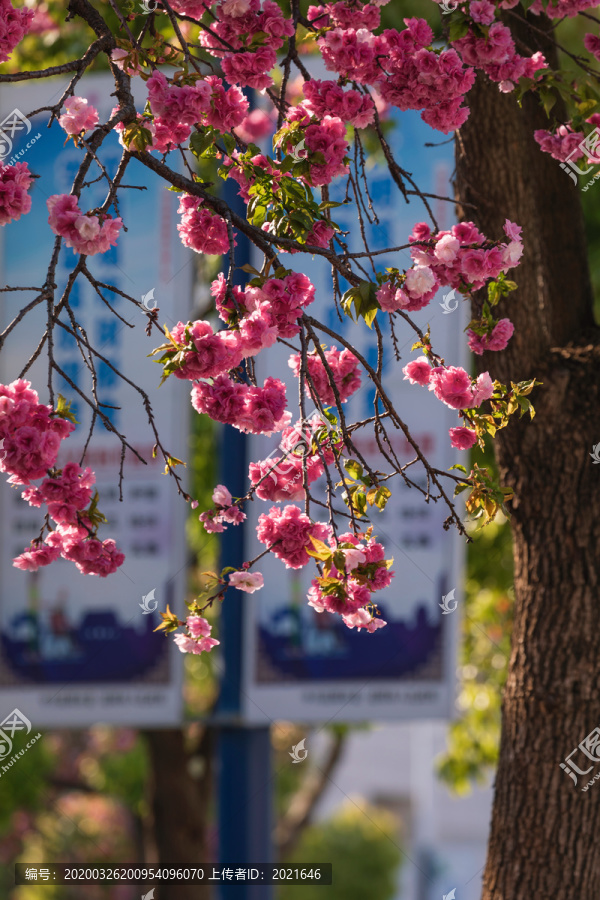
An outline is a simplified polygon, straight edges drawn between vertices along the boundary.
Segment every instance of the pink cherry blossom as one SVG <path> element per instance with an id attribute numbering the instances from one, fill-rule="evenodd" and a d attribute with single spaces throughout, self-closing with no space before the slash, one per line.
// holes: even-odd
<path id="1" fill-rule="evenodd" d="M 329 538 L 330 532 L 329 526 L 313 522 L 307 515 L 303 514 L 297 506 L 289 505 L 282 508 L 274 506 L 265 514 L 260 515 L 257 530 L 257 535 L 259 540 L 272 550 L 273 554 L 283 561 L 287 568 L 297 569 L 307 564 L 310 558 L 305 549 L 313 547 L 310 541 L 310 535 L 321 540 Z"/>
<path id="2" fill-rule="evenodd" d="M 231 506 L 232 500 L 231 494 L 225 486 L 218 484 L 213 491 L 212 498 L 213 502 L 218 506 L 223 507 L 227 507 Z"/>
<path id="3" fill-rule="evenodd" d="M 475 431 L 469 428 L 460 426 L 448 429 L 451 440 L 451 446 L 460 450 L 469 449 L 473 446 L 477 439 L 477 436 Z"/>
<path id="4" fill-rule="evenodd" d="M 248 571 L 242 571 L 238 572 L 234 572 L 229 575 L 229 585 L 244 592 L 253 593 L 264 586 L 264 579 L 261 573 L 257 572 L 253 573 Z"/>
<path id="5" fill-rule="evenodd" d="M 78 135 L 82 132 L 88 131 L 95 127 L 98 123 L 98 113 L 94 106 L 89 105 L 87 99 L 80 97 L 69 97 L 64 104 L 66 112 L 61 115 L 58 120 L 60 126 L 70 135 Z"/>
<path id="6" fill-rule="evenodd" d="M 403 368 L 404 380 L 408 380 L 412 384 L 418 384 L 424 386 L 429 384 L 432 368 L 429 362 L 425 356 L 422 356 L 417 359 L 410 362 Z"/>
<path id="7" fill-rule="evenodd" d="M 199 253 L 210 255 L 221 255 L 228 252 L 230 245 L 227 224 L 225 220 L 208 209 L 202 206 L 202 201 L 190 195 L 182 195 L 178 211 L 182 215 L 181 222 L 177 227 L 183 244 Z"/>
<path id="8" fill-rule="evenodd" d="M 594 35 L 590 33 L 584 34 L 583 42 L 586 50 L 592 54 L 596 59 L 600 61 L 600 38 L 598 35 Z"/>
<path id="9" fill-rule="evenodd" d="M 371 98 L 354 90 L 345 91 L 334 81 L 321 81 L 314 79 L 305 82 L 303 86 L 304 94 L 307 100 L 305 107 L 312 115 L 322 118 L 326 115 L 333 115 L 345 122 L 359 128 L 363 128 L 371 124 L 374 119 L 374 106 Z"/>
<path id="10" fill-rule="evenodd" d="M 347 348 L 341 351 L 336 348 L 332 348 L 323 352 L 331 375 L 327 370 L 320 356 L 316 351 L 307 354 L 306 365 L 313 389 L 324 405 L 333 405 L 337 402 L 329 378 L 333 378 L 340 400 L 344 403 L 360 387 L 361 379 L 358 359 Z M 296 377 L 300 378 L 301 362 L 301 354 L 296 354 L 289 357 L 288 364 L 293 371 Z M 311 396 L 311 386 L 307 380 L 304 391 Z"/>
<path id="11" fill-rule="evenodd" d="M 112 246 L 116 244 L 118 234 L 122 226 L 122 221 L 120 217 L 112 218 L 106 214 L 101 218 L 97 215 L 83 215 L 80 210 L 75 196 L 62 194 L 50 196 L 47 201 L 47 206 L 50 214 L 48 220 L 53 233 L 64 237 L 66 246 L 71 247 L 79 254 L 92 255 L 105 252 Z"/>
<path id="12" fill-rule="evenodd" d="M 345 568 L 346 572 L 350 572 L 366 561 L 366 555 L 362 550 L 356 549 L 351 550 L 347 548 L 344 552 Z"/>
<path id="13" fill-rule="evenodd" d="M 86 509 L 93 499 L 92 490 L 95 483 L 95 475 L 89 467 L 83 468 L 75 462 L 66 462 L 61 470 L 56 468 L 58 454 L 62 440 L 67 438 L 76 427 L 73 423 L 54 415 L 52 407 L 40 404 L 37 392 L 31 389 L 31 383 L 20 379 L 8 385 L 0 385 L 0 437 L 3 449 L 0 460 L 0 471 L 10 474 L 10 484 L 25 486 L 20 496 L 32 506 L 40 509 L 46 503 L 48 515 L 54 520 L 55 529 L 47 534 L 43 543 L 38 539 L 13 562 L 16 567 L 32 571 L 49 564 L 60 556 L 73 561 L 83 574 L 95 574 L 103 577 L 116 571 L 125 558 L 112 540 L 99 541 L 94 535 L 92 523 L 86 515 Z M 31 482 L 40 478 L 44 479 L 38 487 Z"/>
<path id="14" fill-rule="evenodd" d="M 14 165 L 0 165 L 0 225 L 4 226 L 10 222 L 18 220 L 21 216 L 28 213 L 31 208 L 31 198 L 27 192 L 32 184 L 33 178 L 26 163 L 18 162 Z"/>
<path id="15" fill-rule="evenodd" d="M 13 566 L 24 571 L 30 571 L 35 572 L 39 568 L 50 564 L 60 556 L 60 549 L 50 547 L 44 544 L 38 545 L 33 544 L 31 549 L 25 551 L 17 557 L 13 559 Z"/>
<path id="16" fill-rule="evenodd" d="M 434 252 L 435 258 L 442 263 L 449 264 L 454 261 L 458 253 L 460 246 L 459 240 L 451 234 L 447 233 L 438 240 L 435 247 Z"/>
<path id="17" fill-rule="evenodd" d="M 186 618 L 186 626 L 190 634 L 194 638 L 206 637 L 210 636 L 211 630 L 211 626 L 206 619 L 198 615 L 191 615 Z"/>
<path id="18" fill-rule="evenodd" d="M 213 420 L 232 425 L 245 433 L 270 434 L 282 430 L 290 421 L 291 415 L 286 409 L 285 387 L 279 379 L 267 378 L 263 388 L 234 381 L 225 375 L 218 375 L 211 384 L 200 382 L 192 388 L 192 404 L 198 412 L 208 414 Z"/>
<path id="19" fill-rule="evenodd" d="M 434 393 L 436 397 L 450 407 L 455 409 L 468 408 L 473 405 L 473 394 L 470 375 L 462 367 L 437 367 L 431 370 L 430 381 L 430 388 Z"/>
<path id="20" fill-rule="evenodd" d="M 0 64 L 10 59 L 13 50 L 31 28 L 34 17 L 34 10 L 26 7 L 15 9 L 9 0 L 0 0 Z"/>
<path id="21" fill-rule="evenodd" d="M 474 406 L 479 406 L 483 402 L 491 398 L 494 391 L 494 384 L 488 372 L 483 372 L 477 378 L 475 384 L 473 387 L 473 402 Z"/>
<path id="22" fill-rule="evenodd" d="M 383 619 L 372 617 L 364 608 L 358 610 L 354 613 L 342 617 L 345 625 L 350 628 L 356 627 L 359 630 L 363 628 L 369 632 L 372 633 L 378 629 L 384 627 L 387 623 Z"/>
<path id="23" fill-rule="evenodd" d="M 478 355 L 482 355 L 485 350 L 498 351 L 505 349 L 514 331 L 514 326 L 508 318 L 503 318 L 497 322 L 490 334 L 478 335 L 470 329 L 468 332 L 468 344 L 471 351 Z"/>

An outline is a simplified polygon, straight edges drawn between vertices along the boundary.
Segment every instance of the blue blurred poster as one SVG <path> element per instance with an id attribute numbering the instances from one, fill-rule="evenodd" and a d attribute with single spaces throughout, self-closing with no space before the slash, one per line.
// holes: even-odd
<path id="1" fill-rule="evenodd" d="M 459 612 L 442 615 L 442 597 L 452 591 L 461 608 L 464 543 L 455 530 L 442 528 L 449 511 L 441 501 L 426 503 L 423 494 L 397 477 L 389 484 L 394 494 L 383 513 L 374 508 L 370 518 L 377 536 L 394 559 L 392 585 L 375 596 L 386 626 L 371 634 L 346 627 L 339 616 L 317 612 L 307 605 L 306 595 L 315 567 L 292 571 L 270 554 L 256 566 L 265 576 L 265 588 L 248 598 L 245 609 L 244 712 L 247 721 L 264 722 L 280 718 L 310 723 L 450 717 L 454 703 Z M 401 321 L 395 325 L 401 361 L 395 361 L 386 315 L 380 322 L 386 341 L 383 380 L 386 391 L 430 463 L 442 471 L 467 457 L 451 448 L 447 429 L 459 423 L 455 412 L 442 405 L 425 389 L 403 380 L 402 366 L 420 354 L 411 352 L 416 333 Z M 417 113 L 397 114 L 395 130 L 388 135 L 397 159 L 423 192 L 441 197 L 451 196 L 450 178 L 453 168 L 453 143 L 424 124 Z M 370 192 L 380 223 L 363 222 L 370 249 L 404 246 L 415 222 L 430 221 L 422 200 L 414 196 L 407 205 L 382 162 L 368 168 Z M 316 299 L 308 313 L 345 337 L 375 367 L 377 360 L 376 338 L 363 321 L 358 325 L 346 318 L 340 323 L 333 303 L 330 265 L 321 258 L 302 257 L 301 268 L 316 285 Z M 433 347 L 449 364 L 464 365 L 466 340 L 463 331 L 468 320 L 466 305 L 456 299 L 445 314 L 441 306 L 442 290 L 426 309 L 409 315 L 424 330 L 430 323 Z M 287 384 L 290 408 L 297 407 L 297 382 L 288 366 L 290 349 L 276 344 L 257 359 L 258 380 L 274 372 Z M 347 232 L 350 252 L 363 252 L 355 204 L 333 208 L 331 217 Z M 374 391 L 362 375 L 362 386 L 345 405 L 348 422 L 373 416 Z M 368 426 L 354 435 L 355 444 L 376 470 L 389 471 L 389 465 L 380 453 L 373 431 Z M 246 558 L 253 558 L 264 549 L 255 536 L 256 519 L 268 506 L 260 501 L 250 505 L 246 533 Z M 250 436 L 249 459 L 265 459 L 278 446 L 278 437 Z M 378 272 L 388 267 L 408 268 L 412 263 L 408 249 L 375 256 Z M 453 204 L 433 197 L 429 201 L 441 230 L 453 225 Z M 389 429 L 391 444 L 401 464 L 416 456 L 402 432 Z M 420 487 L 426 488 L 425 470 L 418 463 L 408 470 Z M 281 254 L 282 263 L 293 269 L 299 258 Z M 335 342 L 321 332 L 321 342 L 329 347 Z M 307 399 L 306 416 L 312 412 L 312 403 Z M 452 496 L 452 484 L 448 480 L 447 491 Z"/>
<path id="2" fill-rule="evenodd" d="M 21 499 L 19 491 L 0 479 L 0 698 L 3 710 L 18 706 L 36 726 L 83 726 L 99 721 L 135 725 L 174 724 L 181 720 L 181 655 L 170 640 L 154 630 L 167 603 L 180 612 L 185 592 L 185 505 L 159 459 L 151 458 L 155 440 L 139 392 L 121 380 L 106 362 L 97 362 L 98 397 L 115 427 L 148 463 L 144 465 L 130 450 L 125 454 L 121 502 L 119 476 L 122 443 L 98 421 L 84 460 L 96 473 L 100 509 L 108 519 L 98 536 L 114 538 L 127 557 L 122 567 L 109 578 L 81 575 L 72 563 L 60 560 L 31 574 L 14 569 L 12 561 L 40 531 L 44 514 Z M 97 279 L 160 309 L 159 322 L 169 325 L 189 316 L 194 255 L 182 246 L 176 229 L 178 197 L 139 163 L 131 161 L 124 182 L 144 188 L 121 190 L 119 212 L 128 230 L 107 253 L 87 258 L 87 265 Z M 74 147 L 57 123 L 47 129 L 48 112 L 30 119 L 27 112 L 57 102 L 68 81 L 61 79 L 0 93 L 2 119 L 18 106 L 21 126 L 11 138 L 12 147 L 0 146 L 4 161 L 24 161 L 38 177 L 32 188 L 32 211 L 2 230 L 1 284 L 43 286 L 55 236 L 48 227 L 47 197 L 68 192 L 84 152 Z M 146 336 L 147 316 L 129 301 L 105 289 L 103 300 L 85 278 L 79 275 L 69 302 L 92 343 L 108 362 L 148 394 L 162 442 L 174 457 L 187 458 L 189 398 L 178 381 L 159 386 L 160 369 L 147 355 L 162 341 L 157 330 Z M 45 303 L 26 316 L 7 341 L 0 362 L 0 378 L 4 384 L 17 378 L 46 329 Z M 55 390 L 71 400 L 79 426 L 61 446 L 59 465 L 70 459 L 80 463 L 91 422 L 91 410 L 64 379 L 55 377 Z M 91 376 L 71 335 L 57 327 L 54 333 L 56 361 L 74 384 L 90 395 Z M 95 76 L 80 81 L 76 92 L 98 108 L 100 122 L 106 121 L 114 104 L 110 77 Z M 0 316 L 3 329 L 36 292 L 0 293 Z M 47 364 L 43 353 L 25 376 L 47 403 Z M 104 203 L 108 185 L 102 177 L 84 191 L 80 203 L 83 212 Z M 78 257 L 63 246 L 55 274 L 59 298 Z M 114 173 L 123 150 L 114 134 L 104 143 L 99 156 L 109 172 Z M 99 173 L 91 166 L 89 181 Z"/>

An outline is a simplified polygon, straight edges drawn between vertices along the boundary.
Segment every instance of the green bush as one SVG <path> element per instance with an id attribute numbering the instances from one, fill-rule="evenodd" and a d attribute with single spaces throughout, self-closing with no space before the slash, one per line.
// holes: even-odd
<path id="1" fill-rule="evenodd" d="M 333 864 L 333 886 L 325 888 L 318 886 L 318 882 L 300 886 L 284 885 L 279 889 L 278 900 L 323 900 L 324 896 L 331 900 L 391 900 L 396 892 L 399 866 L 402 858 L 399 835 L 399 822 L 393 814 L 375 806 L 349 801 L 330 818 L 307 828 L 292 856 L 286 862 L 286 866 L 302 865 L 305 869 L 310 862 Z"/>

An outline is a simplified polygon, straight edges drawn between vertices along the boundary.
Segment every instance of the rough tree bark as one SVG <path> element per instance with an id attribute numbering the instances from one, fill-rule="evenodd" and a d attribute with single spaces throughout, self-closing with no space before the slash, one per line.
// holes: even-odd
<path id="1" fill-rule="evenodd" d="M 600 722 L 600 702 L 597 685 L 600 651 L 598 608 L 600 573 L 600 472 L 589 457 L 593 446 L 600 440 L 600 333 L 592 318 L 592 296 L 579 191 L 556 161 L 540 151 L 532 136 L 535 128 L 548 128 L 549 120 L 532 97 L 525 98 L 522 109 L 494 85 L 480 78 L 469 96 L 471 114 L 457 141 L 456 199 L 477 204 L 477 213 L 466 207 L 463 218 L 473 218 L 487 236 L 500 239 L 505 216 L 523 226 L 525 255 L 514 276 L 520 288 L 503 301 L 499 311 L 514 320 L 515 334 L 505 352 L 484 354 L 481 366 L 503 382 L 535 377 L 544 383 L 531 394 L 537 414 L 533 421 L 514 422 L 497 436 L 497 457 L 503 482 L 514 487 L 515 497 L 511 505 L 514 544 L 516 609 L 509 671 L 503 702 L 501 743 L 482 900 L 591 900 L 600 896 L 600 849 L 595 828 L 598 785 L 580 791 L 600 768 L 581 755 L 573 760 L 582 768 L 595 767 L 576 784 L 558 765 Z M 528 47 L 545 51 L 535 32 L 524 26 L 520 34 Z"/>

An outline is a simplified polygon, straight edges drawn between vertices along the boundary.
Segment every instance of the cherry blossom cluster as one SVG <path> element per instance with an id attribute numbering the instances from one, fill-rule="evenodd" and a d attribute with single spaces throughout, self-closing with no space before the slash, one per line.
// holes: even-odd
<path id="1" fill-rule="evenodd" d="M 80 97 L 68 97 L 64 104 L 65 112 L 59 118 L 59 125 L 65 130 L 67 134 L 75 136 L 92 129 L 98 124 L 98 114 L 96 109 L 88 103 L 87 99 Z"/>
<path id="2" fill-rule="evenodd" d="M 324 405 L 335 405 L 336 399 L 330 378 L 333 380 L 338 392 L 339 399 L 344 403 L 360 387 L 361 379 L 358 360 L 350 350 L 346 349 L 340 351 L 334 347 L 323 352 L 327 365 L 327 369 L 316 349 L 306 356 L 306 365 L 313 389 Z M 290 357 L 288 363 L 296 377 L 300 377 L 301 367 L 301 354 L 295 354 Z M 307 380 L 305 387 L 306 393 L 310 395 L 310 386 Z"/>
<path id="3" fill-rule="evenodd" d="M 596 0 L 556 0 L 552 1 L 545 6 L 540 0 L 534 0 L 528 11 L 538 15 L 544 14 L 551 18 L 556 18 L 561 19 L 565 17 L 573 18 L 581 12 L 597 6 Z"/>
<path id="4" fill-rule="evenodd" d="M 47 203 L 49 214 L 48 221 L 53 232 L 65 239 L 66 246 L 72 248 L 78 253 L 88 255 L 103 253 L 116 244 L 118 235 L 122 225 L 122 219 L 118 217 L 113 218 L 107 214 L 82 214 L 75 196 L 64 194 L 57 194 L 48 198 Z"/>
<path id="5" fill-rule="evenodd" d="M 423 120 L 445 134 L 462 127 L 470 112 L 464 102 L 479 68 L 508 93 L 522 77 L 540 81 L 546 62 L 541 53 L 520 57 L 508 27 L 497 19 L 499 9 L 512 9 L 517 0 L 463 0 L 460 33 L 449 48 L 440 50 L 425 19 L 406 18 L 403 28 L 380 30 L 380 1 L 343 0 L 310 7 L 302 25 L 320 50 L 331 80 L 306 78 L 300 90 L 284 73 L 292 103 L 251 112 L 242 87 L 270 95 L 278 52 L 295 32 L 295 21 L 273 0 L 171 0 L 171 11 L 202 22 L 197 40 L 224 76 L 202 74 L 150 28 L 144 47 L 120 39 L 110 58 L 123 72 L 146 81 L 148 103 L 143 113 L 128 115 L 115 127 L 122 145 L 135 152 L 167 154 L 189 140 L 192 153 L 221 160 L 220 176 L 234 178 L 248 207 L 247 219 L 276 250 L 279 239 L 294 238 L 297 246 L 279 249 L 296 254 L 299 246 L 332 249 L 339 227 L 330 221 L 326 190 L 319 205 L 312 188 L 324 188 L 349 172 L 349 128 L 364 129 L 374 125 L 381 104 L 420 112 Z M 221 532 L 246 520 L 241 501 L 254 497 L 277 504 L 258 518 L 257 539 L 288 568 L 299 569 L 316 560 L 318 572 L 308 594 L 313 610 L 340 615 L 347 626 L 373 632 L 384 625 L 373 595 L 390 585 L 393 575 L 383 547 L 368 531 L 343 534 L 308 515 L 307 489 L 335 462 L 337 467 L 349 438 L 329 412 L 292 424 L 283 382 L 273 376 L 257 385 L 251 359 L 278 340 L 289 341 L 301 332 L 301 318 L 316 292 L 309 278 L 271 260 L 242 288 L 221 275 L 210 286 L 217 312 L 226 327 L 218 332 L 209 321 L 178 322 L 157 350 L 164 373 L 190 382 L 193 409 L 249 434 L 278 435 L 279 445 L 269 458 L 249 463 L 249 494 L 235 500 L 225 485 L 215 486 L 212 507 L 198 516 L 206 532 Z M 92 471 L 72 463 L 56 469 L 58 447 L 74 426 L 41 403 L 26 381 L 0 390 L 0 436 L 5 437 L 3 467 L 31 505 L 46 508 L 49 533 L 14 561 L 19 568 L 34 569 L 63 556 L 85 573 L 107 575 L 124 561 L 114 543 L 95 537 L 100 521 Z M 505 348 L 514 330 L 509 318 L 495 319 L 488 308 L 516 286 L 505 277 L 523 253 L 520 227 L 506 220 L 504 241 L 490 241 L 469 221 L 435 233 L 419 222 L 410 235 L 412 266 L 407 272 L 390 269 L 365 284 L 373 312 L 414 312 L 428 305 L 442 285 L 467 294 L 487 286 L 490 298 L 479 321 L 470 322 L 467 339 L 474 354 Z M 425 355 L 403 367 L 406 380 L 428 388 L 439 401 L 458 412 L 466 424 L 449 429 L 452 446 L 467 449 L 480 437 L 480 405 L 501 396 L 487 372 L 474 379 L 463 368 L 444 365 L 426 342 L 421 343 Z M 304 333 L 301 353 L 293 343 L 289 366 L 319 407 L 343 404 L 361 387 L 359 360 L 349 349 L 325 348 L 306 350 Z M 101 211 L 82 212 L 76 195 L 57 194 L 47 200 L 50 227 L 78 254 L 105 253 L 116 242 L 123 222 Z M 203 255 L 227 255 L 235 248 L 235 235 L 220 205 L 187 193 L 180 194 L 178 231 L 183 245 Z M 25 164 L 0 168 L 0 225 L 29 212 L 31 175 Z M 193 605 L 185 622 L 172 621 L 167 630 L 185 627 L 175 640 L 181 652 L 202 653 L 218 645 L 200 607 Z M 98 125 L 98 112 L 83 97 L 67 97 L 58 123 L 80 148 L 85 134 Z M 15 11 L 7 0 L 0 0 L 0 55 L 9 53 L 31 24 L 31 12 Z M 256 560 L 217 576 L 218 596 L 230 587 L 252 594 L 263 586 L 262 573 L 250 571 Z M 584 137 L 565 124 L 563 133 L 535 132 L 541 147 L 564 159 Z M 269 134 L 277 118 L 281 126 L 275 136 L 276 160 L 243 145 Z M 588 0 L 553 0 L 561 15 L 590 6 Z M 368 474 L 361 479 L 369 494 L 391 493 Z M 585 49 L 600 56 L 600 39 L 588 35 Z M 190 21 L 181 20 L 181 32 L 190 35 Z M 175 65 L 170 77 L 156 66 Z M 351 291 L 363 290 L 350 277 Z M 294 501 L 307 501 L 305 512 Z"/>
<path id="6" fill-rule="evenodd" d="M 177 227 L 183 244 L 197 252 L 209 255 L 221 255 L 227 253 L 230 247 L 227 224 L 225 220 L 202 205 L 202 200 L 189 195 L 182 195 L 178 210 L 182 217 Z"/>
<path id="7" fill-rule="evenodd" d="M 367 533 L 359 535 L 349 532 L 339 536 L 337 541 L 329 539 L 329 551 L 315 544 L 314 556 L 324 563 L 324 575 L 313 579 L 308 594 L 308 603 L 317 613 L 328 612 L 341 615 L 344 623 L 351 628 L 365 629 L 372 632 L 386 625 L 385 621 L 375 616 L 376 608 L 371 595 L 389 586 L 394 575 L 390 568 L 393 560 L 386 560 L 384 546 Z"/>
<path id="8" fill-rule="evenodd" d="M 472 328 L 468 330 L 468 345 L 472 352 L 478 355 L 482 355 L 484 351 L 499 351 L 505 349 L 514 331 L 514 327 L 511 321 L 507 318 L 503 318 L 489 327 L 481 334 L 476 333 Z"/>
<path id="9" fill-rule="evenodd" d="M 549 66 L 539 50 L 530 57 L 523 57 L 518 54 L 509 28 L 501 22 L 495 21 L 496 7 L 487 0 L 470 3 L 469 12 L 474 21 L 484 26 L 486 30 L 471 28 L 467 35 L 453 42 L 453 46 L 459 51 L 464 62 L 469 65 L 482 70 L 492 81 L 499 82 L 500 90 L 505 93 L 513 91 L 520 78 L 534 78 L 536 72 Z"/>
<path id="10" fill-rule="evenodd" d="M 596 60 L 600 61 L 600 36 L 589 33 L 584 36 L 583 42 L 585 49 L 589 52 L 594 56 Z"/>
<path id="11" fill-rule="evenodd" d="M 259 285 L 233 291 L 229 300 L 227 285 L 222 275 L 213 282 L 212 290 L 221 316 L 231 322 L 231 328 L 215 333 L 209 322 L 200 320 L 192 323 L 178 323 L 168 335 L 169 341 L 154 352 L 163 354 L 160 359 L 166 376 L 173 373 L 176 377 L 193 381 L 192 404 L 198 412 L 206 413 L 219 422 L 232 425 L 245 432 L 270 434 L 288 425 L 292 415 L 286 409 L 285 387 L 278 379 L 268 378 L 262 388 L 245 382 L 228 374 L 239 366 L 243 358 L 253 355 L 272 345 L 278 336 L 291 337 L 299 332 L 298 318 L 304 307 L 314 300 L 314 287 L 306 276 L 295 272 L 280 278 L 268 279 Z"/>
<path id="12" fill-rule="evenodd" d="M 40 403 L 38 395 L 29 382 L 19 379 L 8 385 L 0 385 L 0 435 L 2 446 L 0 457 L 0 471 L 10 474 L 8 483 L 25 487 L 21 495 L 30 505 L 39 508 L 46 505 L 48 515 L 56 523 L 43 540 L 39 538 L 13 562 L 15 567 L 33 572 L 61 557 L 73 561 L 82 573 L 106 576 L 115 572 L 125 559 L 112 540 L 100 541 L 96 536 L 97 527 L 102 518 L 96 509 L 97 497 L 91 496 L 95 478 L 90 468 L 82 469 L 77 463 L 69 462 L 60 469 L 55 468 L 61 443 L 75 428 L 74 424 L 51 407 Z M 40 486 L 32 485 L 32 481 L 44 478 Z"/>
<path id="13" fill-rule="evenodd" d="M 181 652 L 186 653 L 199 654 L 203 652 L 209 652 L 215 646 L 219 645 L 219 641 L 211 637 L 212 627 L 206 619 L 198 615 L 188 615 L 185 621 L 187 633 L 180 633 L 174 636 L 174 641 Z"/>
<path id="14" fill-rule="evenodd" d="M 235 380 L 226 375 L 220 375 L 211 382 L 201 381 L 193 386 L 191 394 L 192 405 L 197 412 L 208 414 L 214 421 L 231 425 L 244 433 L 262 434 L 269 435 L 282 430 L 291 421 L 291 413 L 286 410 L 286 399 L 285 386 L 279 379 L 267 377 L 262 388 Z"/>
<path id="15" fill-rule="evenodd" d="M 404 378 L 412 384 L 427 386 L 439 400 L 452 409 L 461 410 L 478 408 L 484 401 L 491 399 L 494 390 L 494 384 L 488 372 L 484 372 L 474 379 L 461 367 L 433 366 L 426 356 L 422 356 L 410 362 L 403 368 Z M 461 449 L 467 449 L 475 443 L 476 431 L 463 427 L 456 427 L 449 430 L 452 446 Z"/>
<path id="16" fill-rule="evenodd" d="M 569 160 L 577 160 L 586 155 L 581 145 L 585 146 L 586 136 L 583 132 L 574 131 L 569 124 L 562 124 L 553 132 L 547 130 L 539 129 L 534 132 L 534 137 L 543 152 L 549 153 L 552 157 L 562 162 Z M 600 114 L 595 113 L 584 121 L 589 124 L 593 125 L 596 130 L 600 125 Z M 588 156 L 595 157 L 590 146 Z M 594 158 L 595 163 L 598 160 Z"/>
<path id="17" fill-rule="evenodd" d="M 190 76 L 187 84 L 170 84 L 163 72 L 155 70 L 147 81 L 149 109 L 153 117 L 140 116 L 138 120 L 149 133 L 151 138 L 149 147 L 162 153 L 167 152 L 189 139 L 194 125 L 209 125 L 221 132 L 227 132 L 243 123 L 246 118 L 249 104 L 239 87 L 235 84 L 226 89 L 221 77 L 211 75 L 206 77 Z M 116 128 L 122 132 L 122 124 Z"/>
<path id="18" fill-rule="evenodd" d="M 276 117 L 264 110 L 256 108 L 251 111 L 236 128 L 236 132 L 242 140 L 247 143 L 255 143 L 272 132 Z"/>
<path id="19" fill-rule="evenodd" d="M 32 202 L 28 191 L 32 183 L 33 179 L 27 164 L 18 162 L 14 165 L 0 165 L 0 225 L 4 225 L 17 220 L 23 215 L 30 211 Z"/>
<path id="20" fill-rule="evenodd" d="M 410 383 L 429 387 L 436 397 L 452 409 L 462 409 L 478 407 L 485 400 L 489 399 L 493 392 L 493 384 L 488 372 L 480 374 L 475 381 L 462 367 L 432 366 L 426 356 L 422 356 L 410 362 L 403 369 L 404 376 Z"/>
<path id="21" fill-rule="evenodd" d="M 309 419 L 295 424 L 283 430 L 278 449 L 281 455 L 272 454 L 268 459 L 251 462 L 249 468 L 249 479 L 258 499 L 269 501 L 299 500 L 304 499 L 305 493 L 302 476 L 306 473 L 306 482 L 309 486 L 324 474 L 324 467 L 333 463 L 334 455 L 329 439 L 318 439 L 324 423 L 320 416 L 316 415 Z"/>
<path id="22" fill-rule="evenodd" d="M 472 222 L 465 222 L 455 225 L 448 231 L 439 231 L 433 236 L 427 223 L 417 223 L 408 239 L 412 244 L 411 255 L 416 263 L 406 274 L 395 273 L 383 283 L 377 292 L 377 299 L 382 310 L 387 312 L 420 310 L 429 304 L 441 286 L 448 286 L 466 292 L 478 289 L 517 265 L 523 251 L 520 227 L 506 219 L 504 228 L 508 241 L 503 243 L 487 241 Z M 503 349 L 512 333 L 506 323 L 496 333 L 492 342 L 486 338 L 478 343 L 473 335 L 473 345 L 478 353 L 486 349 Z M 502 338 L 507 338 L 502 346 Z"/>
<path id="23" fill-rule="evenodd" d="M 385 5 L 389 0 L 383 2 L 365 3 L 359 2 L 355 3 L 335 2 L 329 3 L 322 6 L 309 6 L 307 17 L 317 28 L 328 28 L 339 27 L 349 29 L 367 29 L 372 31 L 379 27 L 381 17 L 378 7 Z"/>
<path id="24" fill-rule="evenodd" d="M 14 49 L 31 28 L 34 16 L 34 10 L 26 7 L 15 9 L 9 0 L 0 0 L 0 64 L 9 60 Z"/>
<path id="25" fill-rule="evenodd" d="M 213 8 L 216 19 L 211 28 L 200 32 L 200 44 L 221 60 L 223 72 L 230 83 L 262 90 L 272 86 L 273 80 L 268 73 L 276 64 L 276 52 L 283 44 L 286 38 L 294 34 L 295 28 L 292 20 L 285 17 L 277 3 L 272 0 L 222 0 Z"/>
<path id="26" fill-rule="evenodd" d="M 305 81 L 303 90 L 306 101 L 303 105 L 307 112 L 318 119 L 322 119 L 326 116 L 334 116 L 347 123 L 357 128 L 365 128 L 374 121 L 374 105 L 371 98 L 353 89 L 345 90 L 334 81 L 324 81 L 314 79 Z"/>
<path id="27" fill-rule="evenodd" d="M 375 87 L 385 101 L 402 110 L 422 110 L 422 118 L 433 127 L 446 133 L 461 126 L 470 112 L 462 104 L 465 95 L 473 85 L 475 74 L 473 70 L 465 67 L 455 50 L 434 51 L 429 48 L 433 41 L 433 32 L 424 19 L 404 19 L 405 30 L 387 29 L 380 35 L 373 35 L 372 25 L 351 27 L 339 26 L 328 30 L 318 41 L 327 69 L 356 82 Z M 368 20 L 380 15 L 375 7 L 366 6 Z M 311 7 L 316 15 L 313 21 L 320 24 L 319 11 Z M 335 8 L 343 8 L 345 4 L 335 4 Z"/>
<path id="28" fill-rule="evenodd" d="M 298 506 L 290 504 L 284 507 L 274 506 L 266 513 L 260 515 L 257 528 L 257 536 L 259 541 L 267 546 L 276 557 L 282 560 L 287 568 L 296 569 L 304 567 L 311 559 L 308 551 L 312 549 L 311 537 L 323 541 L 332 539 L 332 531 L 330 526 L 312 521 L 310 517 L 302 512 Z"/>
<path id="29" fill-rule="evenodd" d="M 286 125 L 278 132 L 277 143 L 285 152 L 294 154 L 298 145 L 304 148 L 299 152 L 309 165 L 309 173 L 298 175 L 314 186 L 328 185 L 337 177 L 349 171 L 347 160 L 348 146 L 344 122 L 336 116 L 326 115 L 321 118 L 315 117 L 301 104 L 290 110 L 286 118 Z"/>
<path id="30" fill-rule="evenodd" d="M 212 498 L 216 508 L 207 511 L 200 514 L 199 518 L 207 532 L 216 533 L 224 532 L 228 524 L 236 525 L 241 523 L 246 519 L 246 515 L 240 510 L 239 506 L 233 504 L 231 494 L 227 488 L 223 485 L 217 485 L 213 491 Z"/>
<path id="31" fill-rule="evenodd" d="M 268 278 L 260 284 L 252 284 L 243 291 L 238 288 L 229 293 L 222 274 L 212 284 L 211 291 L 221 318 L 228 323 L 240 322 L 240 329 L 244 323 L 244 319 L 256 313 L 253 322 L 265 321 L 267 326 L 275 328 L 278 336 L 289 338 L 298 334 L 300 330 L 298 320 L 306 308 L 314 301 L 315 287 L 304 273 L 291 272 L 280 278 Z"/>

